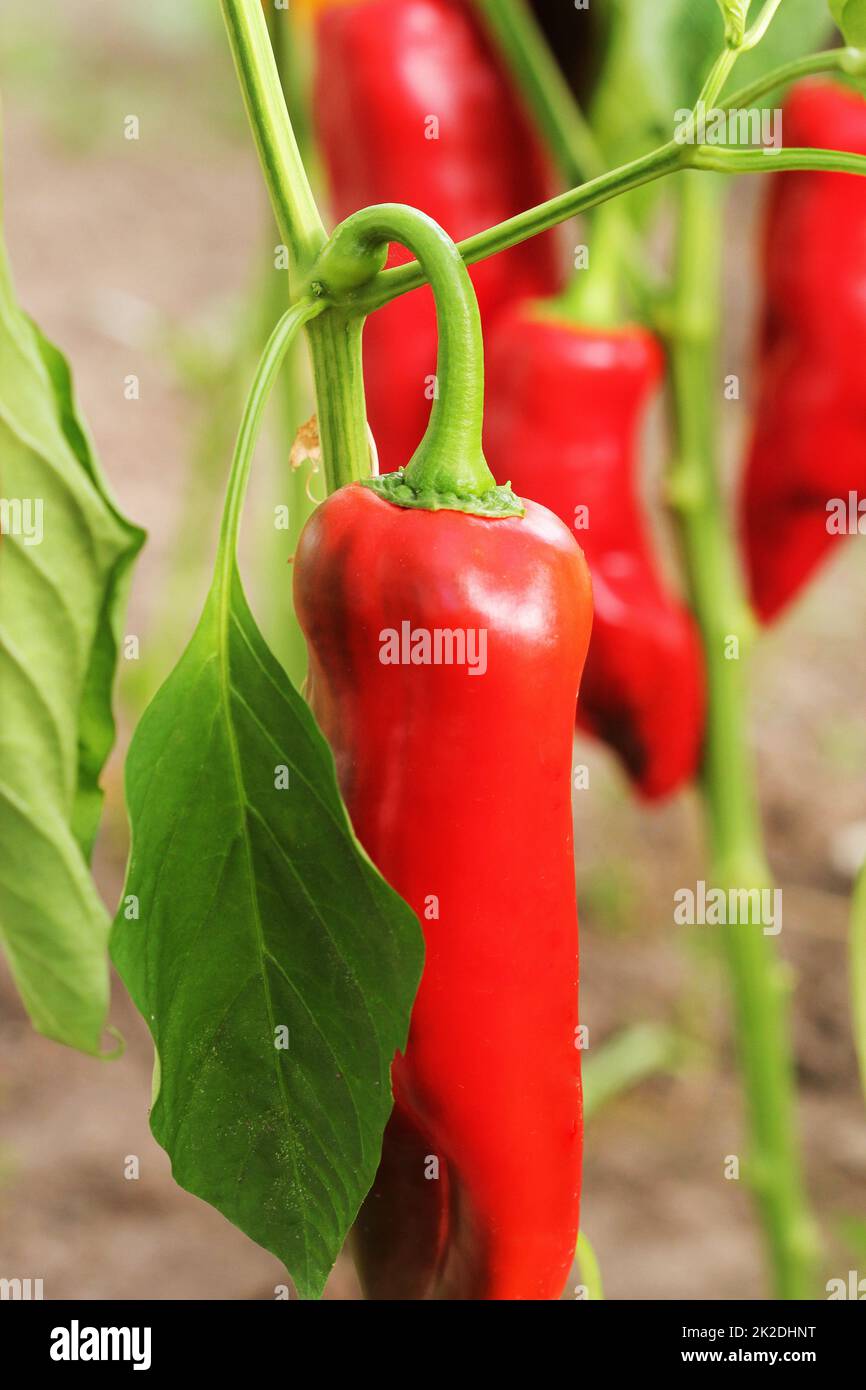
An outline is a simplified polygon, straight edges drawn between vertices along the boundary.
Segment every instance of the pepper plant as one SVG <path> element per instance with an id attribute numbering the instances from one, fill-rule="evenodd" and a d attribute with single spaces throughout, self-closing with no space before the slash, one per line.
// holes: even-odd
<path id="1" fill-rule="evenodd" d="M 111 955 L 153 1035 L 156 1057 L 151 1123 L 178 1180 L 284 1261 L 301 1297 L 317 1297 L 355 1220 L 360 1264 L 371 1297 L 555 1298 L 562 1292 L 577 1237 L 581 1129 L 573 866 L 567 792 L 574 707 L 591 621 L 586 565 L 566 526 L 532 499 L 531 469 L 515 494 L 506 457 L 490 472 L 482 444 L 483 376 L 478 308 L 467 270 L 587 213 L 611 263 L 562 310 L 609 332 L 610 286 L 622 276 L 669 352 L 676 448 L 669 484 L 704 665 L 708 716 L 700 772 L 713 885 L 749 890 L 769 885 L 746 733 L 747 662 L 727 659 L 732 637 L 745 657 L 755 633 L 718 484 L 715 399 L 721 175 L 806 170 L 864 175 L 866 156 L 838 149 L 737 149 L 702 141 L 703 112 L 752 110 L 803 76 L 832 73 L 852 81 L 866 74 L 862 3 L 830 5 L 850 46 L 801 55 L 829 20 L 808 0 L 727 0 L 626 6 L 591 119 L 578 109 L 519 0 L 477 0 L 476 7 L 570 187 L 454 243 L 424 209 L 379 205 L 353 212 L 328 236 L 291 123 L 260 0 L 221 0 L 226 30 L 280 237 L 289 253 L 284 305 L 255 374 L 232 461 L 211 587 L 190 644 L 137 727 L 125 768 L 132 838 L 128 876 L 112 933 Z M 17 875 L 0 875 L 0 925 L 13 972 L 36 1028 L 57 1040 L 98 1054 L 107 1010 L 106 918 L 87 870 L 99 816 L 99 776 L 113 738 L 110 695 L 129 569 L 144 538 L 114 506 L 76 413 L 67 365 L 17 306 L 4 265 L 0 281 L 3 488 L 22 505 L 0 548 L 0 729 L 16 729 L 0 772 L 0 848 Z M 764 1228 L 776 1292 L 792 1299 L 813 1294 L 817 1242 L 800 1166 L 786 982 L 773 944 L 757 923 L 725 935 L 751 1144 L 747 1171 Z M 236 556 L 243 501 L 264 408 L 287 352 L 304 340 L 312 363 L 327 497 L 299 539 L 295 579 L 298 614 L 312 658 L 307 704 L 265 643 L 246 598 Z M 362 338 L 365 321 L 429 281 L 435 293 L 439 355 L 431 421 L 414 454 L 380 477 L 375 471 L 365 410 Z M 642 262 L 640 232 L 660 182 L 669 181 L 679 203 L 676 262 L 668 284 L 654 282 Z M 413 656 L 439 630 L 484 636 L 497 667 L 479 696 L 468 672 L 431 668 Z M 629 96 L 648 23 L 666 71 L 629 131 Z M 411 648 L 394 681 L 373 643 L 380 623 Z M 856 1014 L 862 1030 L 862 888 L 853 912 Z M 37 492 L 45 505 L 45 548 L 24 525 L 24 500 Z M 401 632 L 403 611 L 430 617 L 421 647 Z M 484 809 L 484 836 L 459 817 L 473 803 Z M 389 242 L 405 247 L 404 263 L 384 268 Z M 750 80 L 731 94 L 728 81 L 741 62 Z M 675 103 L 686 84 L 688 107 L 676 123 Z"/>

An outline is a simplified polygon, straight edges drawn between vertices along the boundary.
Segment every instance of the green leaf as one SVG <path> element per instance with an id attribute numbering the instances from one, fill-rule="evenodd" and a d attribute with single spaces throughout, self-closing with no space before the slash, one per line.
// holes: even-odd
<path id="1" fill-rule="evenodd" d="M 852 901 L 850 939 L 850 963 L 852 1010 L 856 1046 L 863 1090 L 866 1096 L 866 866 L 864 866 L 854 892 Z"/>
<path id="2" fill-rule="evenodd" d="M 110 498 L 74 404 L 68 365 L 17 305 L 4 250 L 0 249 L 0 498 L 7 509 L 0 547 L 0 934 L 16 983 L 36 1029 L 55 1040 L 98 1054 L 108 1005 L 107 943 L 109 919 L 89 873 L 88 860 L 102 807 L 98 779 L 114 738 L 111 696 L 121 619 L 131 567 L 145 536 L 122 517 Z"/>
<path id="3" fill-rule="evenodd" d="M 866 46 L 866 0 L 830 0 L 830 11 L 847 44 L 858 48 Z"/>
<path id="4" fill-rule="evenodd" d="M 354 837 L 337 788 L 332 756 L 307 707 L 267 648 L 253 620 L 234 566 L 231 581 L 217 581 L 189 648 L 147 711 L 135 735 L 126 770 L 133 839 L 125 903 L 137 898 L 140 920 L 119 913 L 113 938 L 113 958 L 154 1036 L 160 1076 L 151 1122 L 156 1138 L 171 1155 L 174 1177 L 285 1262 L 303 1298 L 318 1296 L 373 1177 L 391 1104 L 390 1065 L 396 1050 L 405 1046 L 410 1013 L 422 966 L 423 943 L 416 917 L 380 876 Z M 288 1029 L 288 1048 L 275 1048 L 275 1028 Z M 289 769 L 288 788 L 275 785 L 280 767 Z"/>
<path id="5" fill-rule="evenodd" d="M 102 606 L 97 626 L 79 712 L 79 755 L 76 800 L 72 817 L 73 829 L 89 860 L 101 818 L 103 794 L 98 780 L 115 740 L 116 730 L 112 705 L 112 689 L 123 632 L 123 623 L 134 561 L 145 539 L 145 532 L 127 522 L 117 508 L 96 463 L 95 453 L 83 423 L 77 415 L 69 366 L 61 352 L 46 339 L 31 320 L 34 339 L 53 388 L 60 424 L 70 449 L 92 481 L 94 487 L 128 543 L 121 548 L 111 572 L 106 575 Z"/>

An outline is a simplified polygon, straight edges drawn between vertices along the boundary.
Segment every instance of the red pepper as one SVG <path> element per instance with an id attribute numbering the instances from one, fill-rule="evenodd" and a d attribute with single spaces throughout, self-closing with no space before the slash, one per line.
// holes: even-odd
<path id="1" fill-rule="evenodd" d="M 394 201 L 420 207 L 458 241 L 550 197 L 549 175 L 539 144 L 468 7 L 454 0 L 364 0 L 350 5 L 325 2 L 317 21 L 317 70 L 314 105 L 315 123 L 329 175 L 334 213 L 339 220 L 366 204 Z M 435 386 L 436 326 L 431 292 L 422 288 L 378 312 L 365 327 L 364 355 L 368 415 L 384 473 L 407 462 L 423 434 Z M 519 296 L 554 293 L 558 279 L 554 234 L 547 234 L 480 263 L 471 272 L 486 329 L 503 306 Z M 404 248 L 393 248 L 390 265 L 410 259 Z"/>
<path id="2" fill-rule="evenodd" d="M 760 372 L 754 431 L 741 494 L 741 523 L 752 602 L 762 622 L 775 620 L 840 543 L 845 533 L 828 527 L 828 503 L 837 500 L 848 509 L 849 491 L 863 496 L 866 481 L 866 182 L 854 175 L 805 171 L 781 173 L 772 178 L 765 238 L 766 295 L 761 333 Z M 839 149 L 866 155 L 866 104 L 860 95 L 827 82 L 803 84 L 792 91 L 784 106 L 783 125 L 786 146 Z"/>
<path id="3" fill-rule="evenodd" d="M 500 323 L 489 344 L 489 389 L 485 446 L 495 476 L 510 477 L 517 491 L 549 507 L 576 533 L 584 549 L 593 579 L 595 621 L 578 712 L 578 724 L 613 746 L 644 797 L 658 799 L 694 777 L 699 759 L 704 719 L 703 663 L 699 637 L 691 615 L 663 584 L 642 517 L 636 478 L 635 438 L 647 401 L 663 375 L 663 355 L 654 337 L 638 326 L 609 329 L 581 327 L 539 305 L 515 306 Z"/>
<path id="4" fill-rule="evenodd" d="M 376 243 L 402 236 L 419 256 L 440 298 L 458 283 L 459 303 L 440 307 L 439 395 L 424 441 L 405 471 L 339 489 L 318 508 L 302 533 L 295 564 L 295 606 L 310 649 L 310 702 L 334 751 L 340 783 L 355 830 L 380 871 L 416 910 L 425 932 L 427 955 L 406 1051 L 392 1067 L 396 1107 L 386 1135 L 380 1173 L 356 1226 L 357 1263 L 369 1298 L 550 1299 L 560 1296 L 571 1265 L 577 1236 L 582 1138 L 577 1013 L 578 962 L 570 787 L 574 705 L 591 626 L 590 582 L 583 556 L 567 528 L 547 510 L 496 487 L 481 451 L 481 331 L 465 266 L 434 223 L 407 209 L 371 209 L 349 220 L 334 237 L 315 276 L 331 292 L 340 289 L 347 237 L 355 260 Z"/>

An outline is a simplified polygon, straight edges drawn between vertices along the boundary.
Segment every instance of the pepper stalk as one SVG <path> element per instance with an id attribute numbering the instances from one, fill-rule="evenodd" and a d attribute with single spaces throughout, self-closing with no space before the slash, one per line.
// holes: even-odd
<path id="1" fill-rule="evenodd" d="M 414 253 L 432 286 L 436 307 L 438 335 L 437 387 L 427 431 L 406 469 L 364 481 L 381 495 L 401 506 L 468 511 L 491 517 L 523 515 L 523 508 L 509 488 L 498 487 L 483 455 L 482 440 L 484 384 L 482 331 L 479 309 L 468 271 L 454 244 L 440 226 L 422 212 L 402 204 L 386 204 L 365 208 L 342 222 L 323 249 L 312 271 L 311 292 L 330 297 L 350 317 L 354 294 L 370 282 L 385 263 L 389 242 L 400 242 Z"/>

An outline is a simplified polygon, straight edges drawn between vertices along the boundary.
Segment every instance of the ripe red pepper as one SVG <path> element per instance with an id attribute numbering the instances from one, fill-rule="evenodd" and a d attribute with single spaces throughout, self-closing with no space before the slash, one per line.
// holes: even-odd
<path id="1" fill-rule="evenodd" d="M 827 503 L 866 490 L 866 183 L 855 175 L 798 170 L 777 175 L 771 180 L 764 258 L 766 292 L 760 343 L 760 375 L 754 430 L 741 493 L 741 525 L 752 604 L 765 624 L 777 618 L 845 537 L 828 526 Z M 826 82 L 811 82 L 794 88 L 782 112 L 787 146 L 840 149 L 866 155 L 866 104 L 859 94 Z"/>
<path id="2" fill-rule="evenodd" d="M 458 241 L 546 199 L 551 193 L 549 173 L 540 147 L 499 63 L 494 57 L 468 6 L 458 0 L 363 0 L 349 4 L 325 0 L 317 19 L 317 70 L 314 101 L 315 126 L 328 169 L 334 215 L 339 219 L 368 204 L 394 201 L 420 207 Z M 380 310 L 365 327 L 364 350 L 368 418 L 378 447 L 380 471 L 390 471 L 406 463 L 418 445 L 429 416 L 435 374 L 436 332 L 433 300 L 428 289 L 421 289 Z M 482 262 L 471 271 L 486 331 L 502 307 L 516 297 L 555 293 L 558 277 L 554 234 L 547 234 Z M 394 247 L 390 265 L 409 259 L 403 248 Z"/>
<path id="3" fill-rule="evenodd" d="M 582 1135 L 577 1017 L 578 958 L 570 792 L 573 711 L 591 623 L 590 580 L 580 549 L 555 515 L 496 486 L 481 451 L 482 369 L 480 327 L 468 276 L 459 255 L 434 223 L 410 210 L 372 208 L 342 224 L 315 273 L 330 293 L 342 289 L 347 240 L 353 262 L 397 235 L 409 243 L 430 276 L 440 303 L 439 397 L 421 446 L 405 471 L 336 490 L 314 513 L 301 537 L 295 563 L 295 606 L 310 649 L 310 702 L 334 751 L 340 784 L 358 837 L 387 879 L 414 907 L 425 931 L 427 955 L 406 1052 L 393 1063 L 395 1110 L 386 1134 L 379 1176 L 356 1225 L 357 1258 L 369 1298 L 552 1299 L 560 1296 L 571 1265 L 577 1236 Z"/>
<path id="4" fill-rule="evenodd" d="M 649 799 L 666 796 L 693 777 L 699 760 L 704 718 L 704 680 L 700 639 L 690 614 L 663 584 L 643 521 L 636 480 L 635 437 L 648 399 L 660 380 L 664 362 L 656 338 L 637 325 L 615 329 L 582 327 L 536 303 L 514 307 L 501 321 L 489 344 L 489 387 L 485 446 L 495 477 L 510 477 L 517 491 L 551 508 L 580 538 L 592 575 L 596 619 L 578 709 L 578 724 L 613 746 L 641 793 Z"/>

